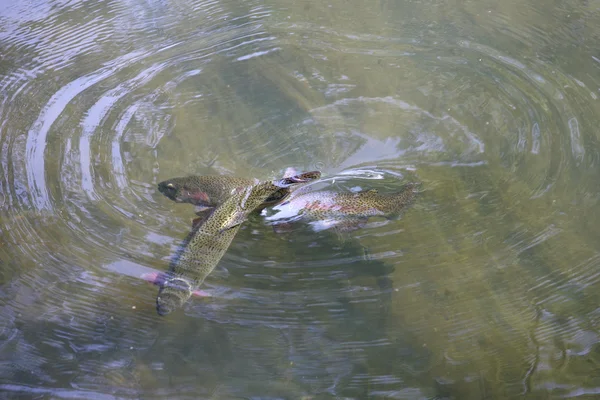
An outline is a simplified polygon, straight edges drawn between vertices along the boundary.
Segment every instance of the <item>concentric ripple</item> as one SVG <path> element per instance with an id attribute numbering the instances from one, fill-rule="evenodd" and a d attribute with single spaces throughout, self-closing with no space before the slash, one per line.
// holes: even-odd
<path id="1" fill-rule="evenodd" d="M 0 13 L 0 306 L 0 390 L 14 394 L 71 398 L 324 397 L 365 398 L 575 396 L 598 394 L 599 383 L 592 380 L 598 360 L 598 223 L 598 137 L 600 82 L 600 15 L 593 1 L 548 5 L 537 0 L 494 2 L 327 2 L 182 0 L 173 2 L 55 0 L 7 3 Z M 193 207 L 168 201 L 155 189 L 159 180 L 190 174 L 223 174 L 267 179 L 279 176 L 290 166 L 300 170 L 321 169 L 324 177 L 313 189 L 397 191 L 406 181 L 422 182 L 418 201 L 399 218 L 373 219 L 363 228 L 349 233 L 328 229 L 317 232 L 301 221 L 287 232 L 277 234 L 259 214 L 250 217 L 204 287 L 213 297 L 190 301 L 182 312 L 162 319 L 155 313 L 156 288 L 141 279 L 144 274 L 166 270 L 173 254 L 190 229 Z"/>

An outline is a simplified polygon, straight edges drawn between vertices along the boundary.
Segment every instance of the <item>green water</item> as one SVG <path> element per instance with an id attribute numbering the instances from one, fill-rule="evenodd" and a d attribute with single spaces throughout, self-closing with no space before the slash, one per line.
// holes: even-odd
<path id="1" fill-rule="evenodd" d="M 600 1 L 326 1 L 77 1 L 6 2 L 0 14 L 0 398 L 169 399 L 429 399 L 596 398 L 600 395 L 600 257 L 596 244 L 599 238 L 600 10 Z M 418 201 L 398 220 L 373 220 L 364 228 L 340 236 L 334 230 L 315 231 L 301 222 L 291 232 L 276 234 L 260 215 L 245 223 L 218 266 L 202 288 L 214 296 L 190 301 L 182 311 L 160 318 L 155 311 L 157 288 L 140 279 L 148 271 L 163 271 L 191 226 L 193 206 L 171 202 L 155 189 L 158 181 L 187 174 L 227 174 L 265 179 L 281 176 L 289 165 L 303 171 L 321 169 L 325 185 L 340 191 L 375 188 L 390 193 L 409 180 L 423 183 Z"/>

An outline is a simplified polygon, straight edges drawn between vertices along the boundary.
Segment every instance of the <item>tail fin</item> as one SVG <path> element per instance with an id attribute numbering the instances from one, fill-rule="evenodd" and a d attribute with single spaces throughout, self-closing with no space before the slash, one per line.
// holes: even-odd
<path id="1" fill-rule="evenodd" d="M 396 217 L 400 215 L 404 210 L 406 208 L 412 205 L 416 200 L 417 196 L 419 192 L 417 188 L 420 186 L 420 183 L 406 183 L 399 192 L 394 195 L 394 201 L 390 203 L 391 207 L 390 212 L 390 217 Z"/>

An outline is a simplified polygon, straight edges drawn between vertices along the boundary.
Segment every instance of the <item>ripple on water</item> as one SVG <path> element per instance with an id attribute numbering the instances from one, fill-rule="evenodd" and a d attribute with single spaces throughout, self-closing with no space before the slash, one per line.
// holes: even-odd
<path id="1" fill-rule="evenodd" d="M 592 234 L 584 238 L 576 208 L 593 211 L 598 152 L 594 148 L 597 56 L 587 77 L 552 59 L 559 39 L 590 47 L 583 4 L 553 7 L 566 22 L 550 32 L 543 23 L 547 9 L 529 4 L 498 3 L 482 14 L 479 2 L 447 7 L 443 18 L 415 3 L 399 17 L 391 3 L 359 10 L 347 4 L 271 4 L 188 0 L 173 2 L 104 1 L 11 2 L 0 15 L 4 75 L 0 79 L 0 196 L 3 278 L 0 376 L 7 378 L 3 391 L 62 397 L 138 396 L 143 392 L 167 396 L 248 396 L 249 392 L 284 397 L 320 393 L 349 397 L 360 395 L 396 397 L 422 396 L 430 381 L 460 397 L 461 381 L 502 386 L 512 394 L 539 387 L 570 395 L 595 392 L 570 381 L 581 365 L 597 363 L 598 308 L 588 305 L 600 281 Z M 346 190 L 397 187 L 398 181 L 415 178 L 425 184 L 422 199 L 403 219 L 370 225 L 340 241 L 332 231 L 294 230 L 292 239 L 266 234 L 270 227 L 251 219 L 219 264 L 229 272 L 212 274 L 206 283 L 214 298 L 191 300 L 182 313 L 160 320 L 155 311 L 156 288 L 139 281 L 142 274 L 166 269 L 172 253 L 189 228 L 192 207 L 171 203 L 156 192 L 156 182 L 175 175 L 221 171 L 263 178 L 281 173 L 288 165 L 325 171 L 324 182 Z"/>

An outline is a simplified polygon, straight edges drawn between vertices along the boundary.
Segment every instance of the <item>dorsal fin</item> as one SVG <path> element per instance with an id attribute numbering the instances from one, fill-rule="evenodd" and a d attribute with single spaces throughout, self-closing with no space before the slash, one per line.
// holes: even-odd
<path id="1" fill-rule="evenodd" d="M 377 189 L 371 189 L 367 190 L 356 193 L 357 196 L 362 197 L 370 197 L 378 195 L 378 193 L 379 193 Z"/>

